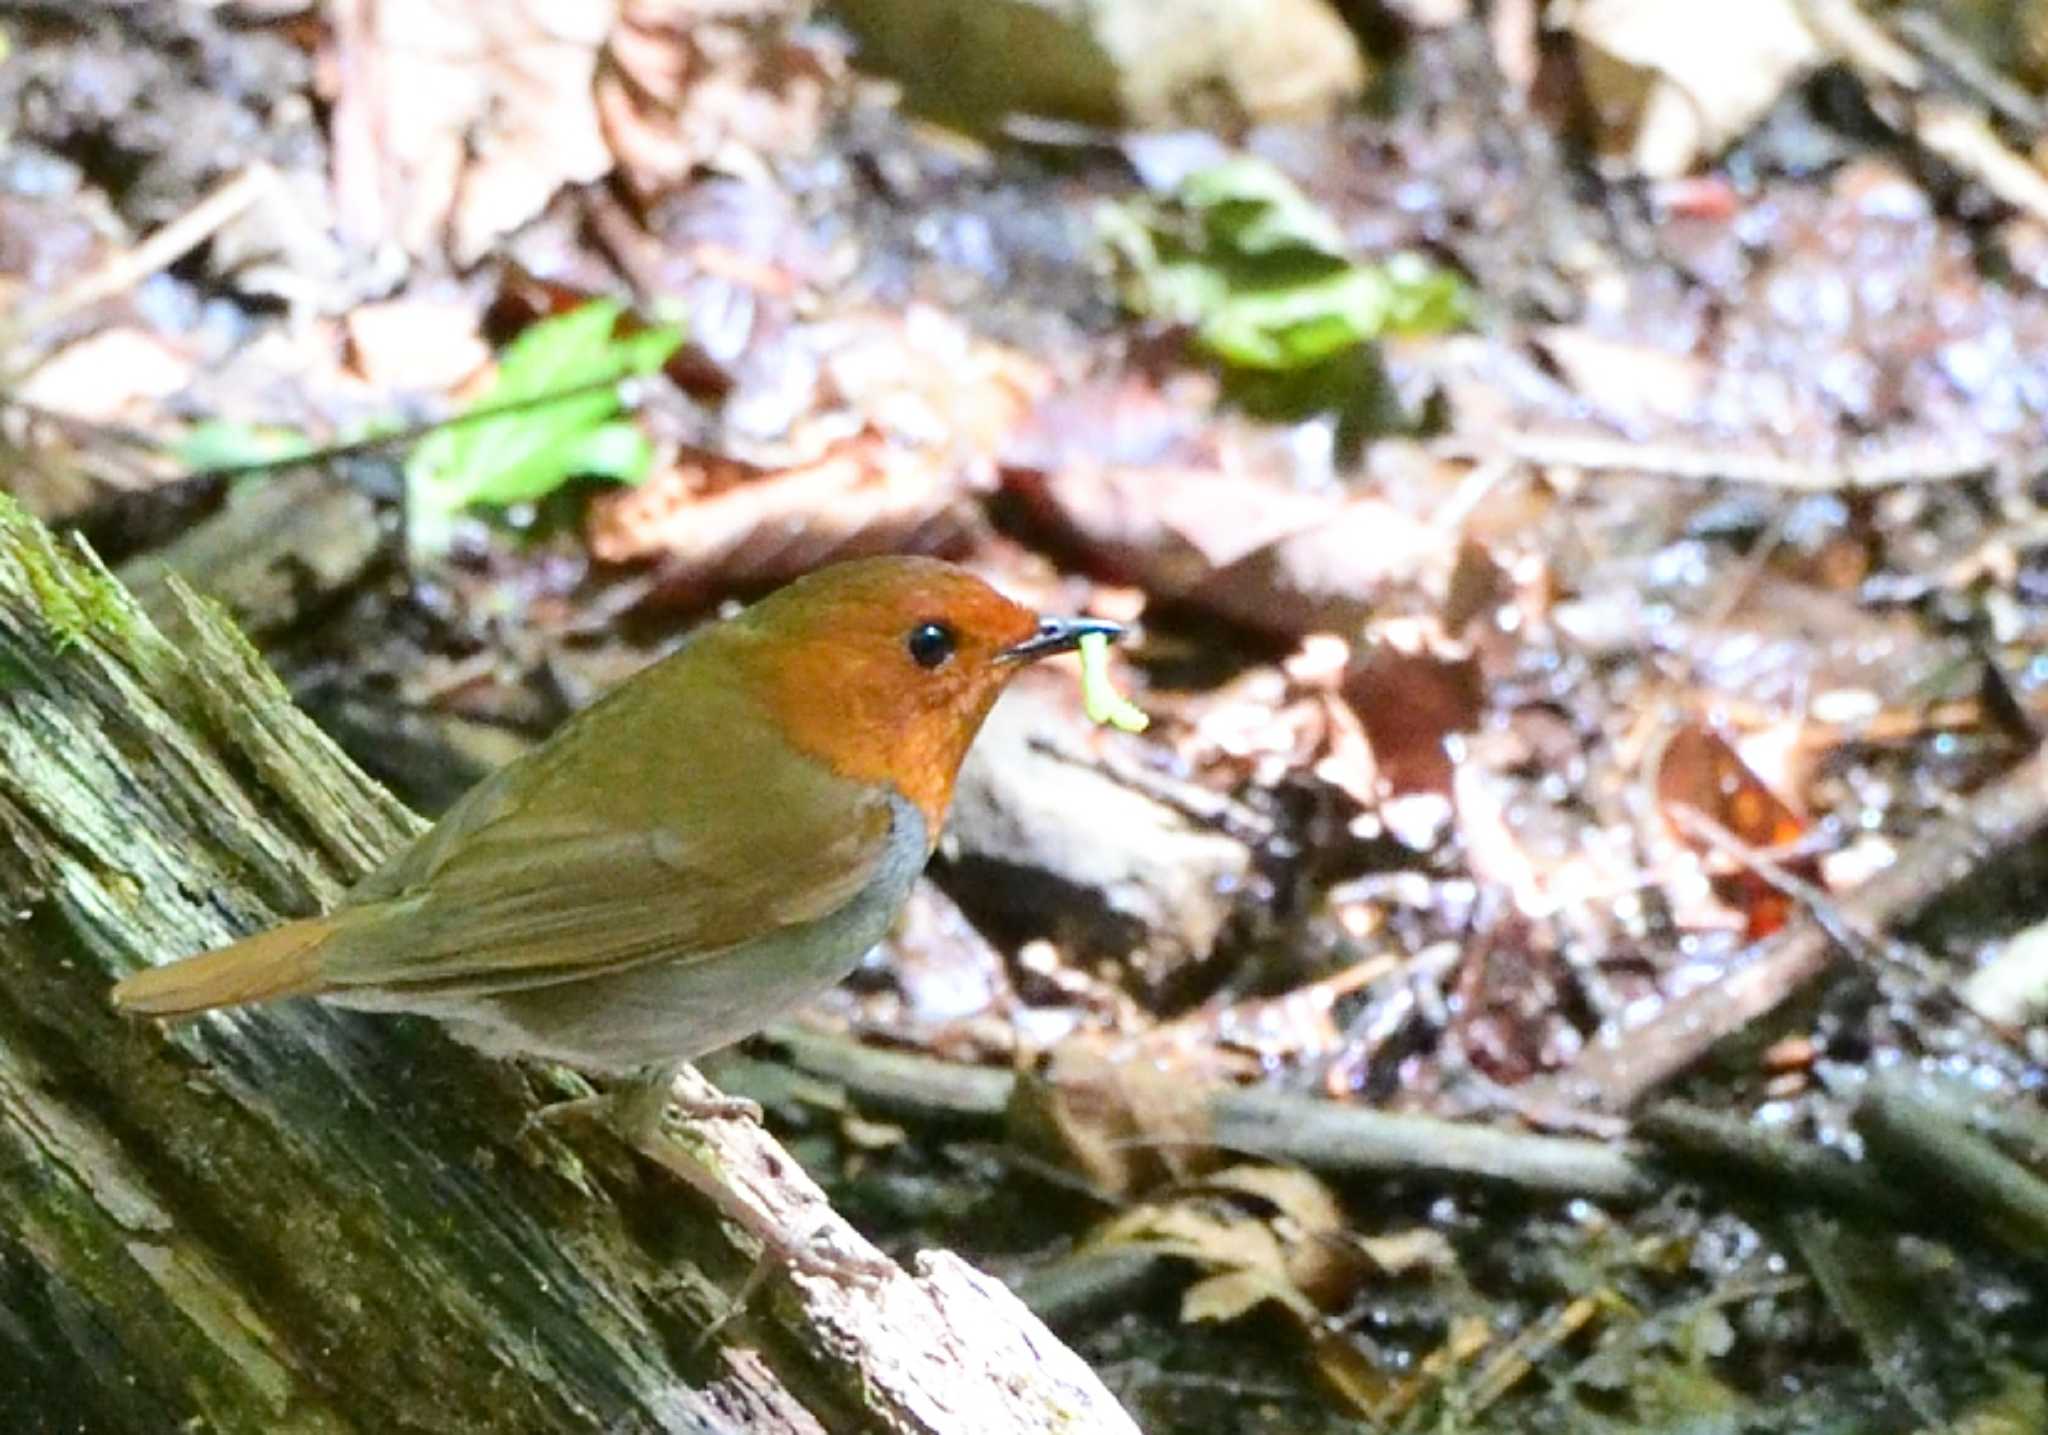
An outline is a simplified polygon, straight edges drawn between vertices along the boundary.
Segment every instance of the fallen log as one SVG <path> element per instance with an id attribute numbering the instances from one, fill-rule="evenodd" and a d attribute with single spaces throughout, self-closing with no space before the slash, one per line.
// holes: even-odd
<path id="1" fill-rule="evenodd" d="M 285 1431 L 1122 1432 L 1135 1429 L 1094 1376 L 998 1283 L 942 1252 L 871 1288 L 777 1272 L 757 1299 L 731 1310 L 755 1265 L 747 1244 L 689 1187 L 596 1131 L 525 1123 L 547 1098 L 531 1072 L 470 1053 L 427 1022 L 347 1013 L 308 1002 L 206 1017 L 170 1029 L 117 1017 L 105 996 L 117 976 L 320 908 L 421 826 L 314 729 L 219 611 L 169 582 L 159 627 L 89 554 L 68 549 L 0 498 L 0 1429 Z M 729 1121 L 695 1129 L 692 1146 L 717 1181 L 769 1218 L 863 1248 L 797 1167 L 757 1126 Z"/>

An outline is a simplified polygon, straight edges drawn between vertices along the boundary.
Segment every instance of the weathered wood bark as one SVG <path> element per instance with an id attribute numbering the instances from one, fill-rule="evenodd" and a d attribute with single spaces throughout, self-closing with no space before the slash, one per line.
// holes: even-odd
<path id="1" fill-rule="evenodd" d="M 175 590 L 175 636 L 159 631 L 120 586 L 0 499 L 0 1430 L 211 1431 L 1127 1431 L 1133 1428 L 1093 1376 L 996 1283 L 942 1253 L 868 1291 L 784 1274 L 707 1341 L 752 1261 L 697 1194 L 595 1131 L 521 1129 L 538 1100 L 529 1073 L 470 1054 L 429 1023 L 346 1014 L 310 1002 L 204 1019 L 170 1030 L 117 1017 L 104 998 L 114 976 L 319 907 L 419 825 L 307 724 L 241 638 L 207 606 Z M 717 1178 L 777 1218 L 807 1227 L 836 1222 L 816 1190 L 758 1129 L 727 1122 L 695 1139 Z"/>

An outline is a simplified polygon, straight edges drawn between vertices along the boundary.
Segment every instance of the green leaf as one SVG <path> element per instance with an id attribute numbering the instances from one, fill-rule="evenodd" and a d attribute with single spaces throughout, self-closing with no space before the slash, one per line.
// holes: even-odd
<path id="1" fill-rule="evenodd" d="M 1242 254 L 1274 253 L 1290 249 L 1302 249 L 1339 256 L 1345 248 L 1339 227 L 1276 168 L 1262 160 L 1242 157 L 1190 174 L 1175 197 L 1182 206 L 1205 215 L 1205 226 L 1216 243 Z"/>
<path id="2" fill-rule="evenodd" d="M 652 448 L 633 424 L 619 420 L 618 380 L 659 370 L 684 339 L 680 328 L 662 325 L 622 337 L 614 335 L 623 307 L 613 300 L 598 300 L 532 326 L 503 351 L 494 383 L 472 411 L 487 415 L 445 426 L 419 443 L 407 465 L 408 525 L 416 552 L 443 545 L 453 515 L 474 506 L 501 507 L 543 498 L 573 477 L 588 475 L 630 483 L 643 479 L 652 460 Z"/>
<path id="3" fill-rule="evenodd" d="M 187 470 L 204 471 L 280 462 L 312 452 L 313 446 L 304 435 L 293 430 L 210 419 L 192 426 L 174 448 L 175 457 Z"/>
<path id="4" fill-rule="evenodd" d="M 1456 275 L 1412 254 L 1397 255 L 1379 264 L 1361 264 L 1349 256 L 1339 226 L 1272 165 L 1243 156 L 1189 176 L 1171 199 L 1109 207 L 1098 215 L 1099 233 L 1123 272 L 1125 302 L 1137 312 L 1190 325 L 1202 347 L 1229 368 L 1272 375 L 1313 370 L 1386 335 L 1442 332 L 1467 320 L 1467 291 Z"/>
<path id="5" fill-rule="evenodd" d="M 630 422 L 617 421 L 607 423 L 585 434 L 570 455 L 576 471 L 585 475 L 605 478 L 629 485 L 638 483 L 645 478 L 653 460 L 652 444 L 644 433 Z"/>

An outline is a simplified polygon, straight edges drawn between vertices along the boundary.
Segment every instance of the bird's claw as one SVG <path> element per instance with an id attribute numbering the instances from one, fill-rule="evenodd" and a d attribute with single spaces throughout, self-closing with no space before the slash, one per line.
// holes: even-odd
<path id="1" fill-rule="evenodd" d="M 630 1144 L 641 1145 L 660 1136 L 671 1110 L 685 1122 L 737 1120 L 761 1124 L 765 1116 L 760 1105 L 750 1099 L 721 1095 L 676 1094 L 673 1071 L 664 1071 L 657 1074 L 632 1078 L 602 1093 L 552 1102 L 527 1114 L 519 1134 L 523 1140 L 545 1124 L 586 1122 L 610 1127 Z"/>
<path id="2" fill-rule="evenodd" d="M 526 1113 L 517 1136 L 523 1142 L 545 1126 L 556 1126 L 577 1122 L 600 1123 L 606 1119 L 612 1104 L 612 1098 L 608 1093 L 551 1102 Z"/>
<path id="3" fill-rule="evenodd" d="M 664 1127 L 670 1111 L 687 1123 L 718 1120 L 763 1121 L 762 1107 L 750 1100 L 721 1094 L 675 1093 L 673 1071 L 632 1079 L 600 1095 L 557 1101 L 528 1115 L 522 1136 L 545 1123 L 584 1121 L 606 1126 L 627 1144 L 691 1184 L 760 1244 L 761 1256 L 733 1308 L 740 1308 L 767 1271 L 778 1267 L 795 1274 L 869 1289 L 900 1273 L 900 1266 L 876 1252 L 849 1250 L 829 1242 L 835 1226 L 826 1221 L 804 1238 L 796 1239 L 723 1185 L 694 1153 L 668 1136 Z"/>

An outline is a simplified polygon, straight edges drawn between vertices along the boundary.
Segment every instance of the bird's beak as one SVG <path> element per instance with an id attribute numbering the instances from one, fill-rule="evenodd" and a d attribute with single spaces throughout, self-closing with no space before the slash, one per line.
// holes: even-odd
<path id="1" fill-rule="evenodd" d="M 1041 619 L 1034 635 L 1001 651 L 997 657 L 1004 662 L 1027 662 L 1076 649 L 1084 636 L 1098 633 L 1114 643 L 1126 633 L 1122 625 L 1112 621 L 1090 618 L 1047 617 Z"/>

